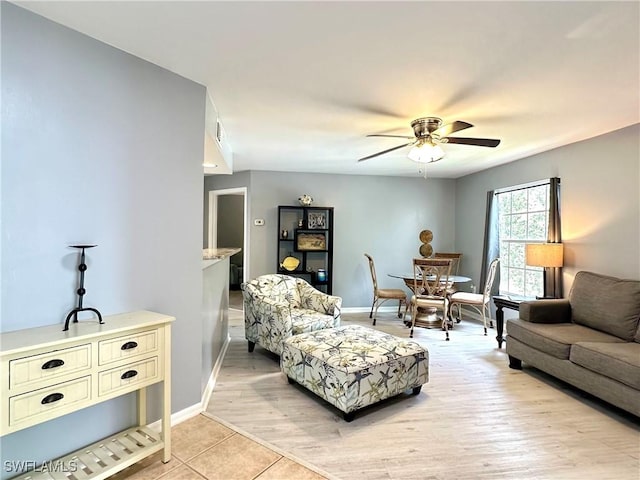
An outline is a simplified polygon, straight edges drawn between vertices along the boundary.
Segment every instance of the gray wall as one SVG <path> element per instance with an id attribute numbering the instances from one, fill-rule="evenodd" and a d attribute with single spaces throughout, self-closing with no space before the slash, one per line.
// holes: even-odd
<path id="1" fill-rule="evenodd" d="M 98 307 L 104 315 L 147 308 L 177 317 L 173 330 L 173 412 L 178 411 L 201 401 L 201 351 L 193 346 L 201 331 L 202 272 L 201 265 L 202 211 L 202 170 L 205 93 L 204 87 L 8 3 L 2 1 L 2 187 L 1 194 L 2 280 L 0 328 L 4 331 L 61 323 L 75 303 L 77 252 L 66 246 L 80 241 L 100 245 L 88 252 L 85 305 Z M 51 459 L 131 425 L 135 415 L 133 394 L 1 438 L 2 459 Z M 153 401 L 151 414 L 160 411 Z"/>
<path id="2" fill-rule="evenodd" d="M 411 272 L 411 259 L 419 254 L 419 231 L 430 228 L 434 234 L 433 246 L 435 250 L 451 251 L 455 245 L 453 214 L 455 210 L 455 180 L 372 176 L 337 175 L 252 171 L 233 175 L 208 177 L 204 187 L 208 190 L 247 186 L 249 198 L 250 278 L 275 271 L 277 263 L 277 205 L 297 205 L 299 196 L 306 193 L 314 197 L 314 206 L 334 206 L 334 294 L 341 296 L 345 307 L 369 307 L 372 300 L 372 285 L 364 252 L 374 256 L 380 285 L 389 288 L 404 288 L 404 282 L 386 276 L 393 272 Z M 265 226 L 254 226 L 253 220 L 258 218 L 265 219 Z"/>
<path id="3" fill-rule="evenodd" d="M 229 302 L 229 258 L 225 258 L 202 270 L 203 278 L 202 313 L 202 356 L 201 389 L 204 391 L 216 363 L 222 361 L 221 354 L 229 332 L 228 310 Z"/>
<path id="4" fill-rule="evenodd" d="M 565 266 L 563 270 L 564 290 L 567 297 L 576 272 L 588 270 L 604 274 L 635 279 L 640 277 L 640 123 L 626 128 L 458 179 L 456 189 L 456 206 L 455 217 L 457 250 L 464 252 L 461 271 L 469 272 L 478 282 L 482 256 L 486 191 L 557 176 L 561 178 L 561 200 L 562 234 L 565 251 Z"/>

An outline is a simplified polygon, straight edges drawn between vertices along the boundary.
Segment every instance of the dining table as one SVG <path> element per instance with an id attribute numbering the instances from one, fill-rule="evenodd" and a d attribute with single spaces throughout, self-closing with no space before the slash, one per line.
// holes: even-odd
<path id="1" fill-rule="evenodd" d="M 388 275 L 389 277 L 403 279 L 409 288 L 413 287 L 414 281 L 414 273 L 400 273 L 402 274 L 394 273 L 389 273 Z M 466 276 L 460 275 L 450 275 L 447 277 L 449 282 L 456 283 L 463 283 L 470 282 L 471 278 Z"/>
<path id="2" fill-rule="evenodd" d="M 442 317 L 438 317 L 434 308 L 419 308 L 416 317 L 416 325 L 428 328 L 442 327 Z M 413 273 L 405 272 L 403 273 L 388 273 L 389 277 L 400 279 L 404 281 L 406 286 L 413 292 L 415 279 Z M 462 275 L 448 275 L 446 283 L 461 284 L 471 282 L 472 278 Z"/>

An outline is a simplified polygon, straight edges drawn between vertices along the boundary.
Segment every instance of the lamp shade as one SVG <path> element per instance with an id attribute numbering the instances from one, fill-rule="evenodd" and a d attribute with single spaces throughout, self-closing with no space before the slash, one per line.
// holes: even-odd
<path id="1" fill-rule="evenodd" d="M 410 150 L 408 154 L 408 158 L 415 162 L 422 163 L 432 163 L 442 159 L 445 154 L 443 150 L 438 145 L 434 145 L 429 143 L 423 143 L 423 144 L 415 146 Z"/>
<path id="2" fill-rule="evenodd" d="M 537 243 L 535 244 L 526 244 L 525 259 L 525 263 L 530 266 L 547 267 L 563 267 L 563 244 L 559 243 Z"/>

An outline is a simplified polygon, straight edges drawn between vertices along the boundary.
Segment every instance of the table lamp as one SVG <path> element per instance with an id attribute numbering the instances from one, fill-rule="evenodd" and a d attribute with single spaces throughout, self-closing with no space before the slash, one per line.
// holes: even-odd
<path id="1" fill-rule="evenodd" d="M 556 298 L 547 296 L 547 290 L 546 273 L 548 268 L 557 268 L 563 266 L 563 243 L 536 243 L 534 244 L 526 244 L 525 253 L 525 263 L 529 266 L 543 267 L 545 271 L 545 285 L 544 297 L 536 297 L 539 298 Z M 551 275 L 552 283 L 551 281 L 552 291 L 555 291 L 555 275 Z"/>

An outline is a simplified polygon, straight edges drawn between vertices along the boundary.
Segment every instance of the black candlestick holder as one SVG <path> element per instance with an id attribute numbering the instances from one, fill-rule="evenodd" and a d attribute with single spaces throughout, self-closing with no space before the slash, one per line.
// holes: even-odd
<path id="1" fill-rule="evenodd" d="M 69 322 L 72 316 L 74 318 L 73 322 L 78 323 L 78 312 L 91 311 L 95 313 L 98 317 L 100 325 L 104 323 L 101 314 L 97 309 L 90 307 L 83 307 L 83 298 L 86 293 L 86 289 L 84 287 L 84 275 L 87 268 L 85 261 L 85 249 L 92 248 L 98 245 L 72 245 L 69 247 L 74 248 L 81 249 L 80 261 L 78 268 L 80 275 L 79 287 L 76 291 L 78 298 L 78 302 L 77 307 L 70 311 L 66 318 L 63 331 L 67 331 L 69 328 Z"/>

